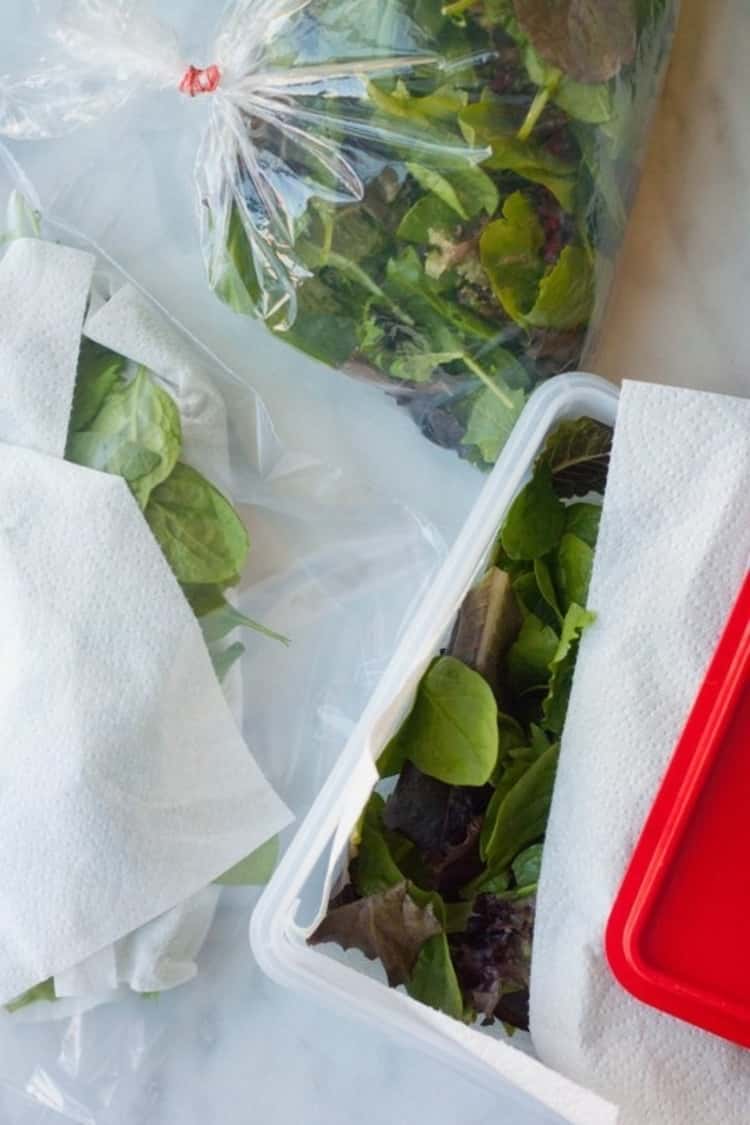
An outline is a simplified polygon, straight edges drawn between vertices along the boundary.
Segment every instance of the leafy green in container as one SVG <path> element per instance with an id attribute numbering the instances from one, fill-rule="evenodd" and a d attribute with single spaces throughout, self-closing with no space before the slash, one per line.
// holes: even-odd
<path id="1" fill-rule="evenodd" d="M 528 994 L 537 886 L 564 722 L 580 638 L 595 619 L 585 606 L 601 507 L 590 498 L 604 492 L 612 438 L 611 429 L 588 418 L 562 423 L 552 433 L 499 532 L 489 568 L 463 603 L 448 650 L 431 664 L 418 687 L 414 707 L 377 762 L 383 781 L 370 799 L 351 842 L 347 880 L 311 941 L 353 947 L 382 962 L 391 986 L 404 985 L 412 997 L 466 1022 L 502 1020 L 508 1027 L 528 1027 Z"/>
<path id="2" fill-rule="evenodd" d="M 247 116 L 249 135 L 237 140 L 230 212 L 206 190 L 203 202 L 219 247 L 212 255 L 212 280 L 219 294 L 241 313 L 256 311 L 290 343 L 318 360 L 374 381 L 396 395 L 430 439 L 483 466 L 495 462 L 532 387 L 548 377 L 579 366 L 605 295 L 636 175 L 650 110 L 656 100 L 670 45 L 676 5 L 672 0 L 375 0 L 370 5 L 346 0 L 311 0 L 280 21 L 265 61 L 275 80 Z M 294 81 L 297 66 L 316 81 Z"/>

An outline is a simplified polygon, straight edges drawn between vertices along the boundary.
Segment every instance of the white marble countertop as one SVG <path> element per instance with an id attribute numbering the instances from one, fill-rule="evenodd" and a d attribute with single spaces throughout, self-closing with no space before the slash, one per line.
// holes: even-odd
<path id="1" fill-rule="evenodd" d="M 433 1064 L 416 1052 L 395 1047 L 377 1031 L 336 1016 L 264 979 L 250 957 L 246 924 L 252 897 L 242 891 L 224 898 L 225 924 L 237 933 L 232 956 L 208 946 L 198 982 L 124 1017 L 114 1008 L 63 1028 L 23 1028 L 0 1061 L 0 1119 L 4 1125 L 214 1125 L 247 1125 L 272 1120 L 280 1125 L 375 1125 L 424 1121 L 434 1125 L 507 1121 L 502 1099 Z M 200 106 L 190 130 L 180 125 L 184 108 L 165 96 L 143 134 L 120 145 L 98 127 L 67 141 L 13 147 L 45 199 L 79 223 L 236 370 L 249 368 L 287 443 L 335 462 L 356 481 L 368 503 L 397 498 L 450 542 L 482 484 L 478 473 L 424 442 L 410 421 L 381 395 L 295 356 L 256 325 L 233 317 L 207 292 L 192 224 L 191 173 Z M 633 377 L 744 394 L 750 393 L 750 227 L 746 218 L 746 196 L 750 188 L 750 128 L 746 121 L 750 87 L 750 9 L 743 0 L 685 0 L 672 68 L 659 112 L 614 294 L 593 367 L 612 378 Z M 222 4 L 217 0 L 164 0 L 158 5 L 195 49 L 197 62 Z M 27 0 L 3 0 L 2 51 L 33 45 Z M 321 775 L 332 761 L 342 738 L 315 715 Z M 396 621 L 390 621 L 380 640 L 374 676 L 392 644 Z M 513 1109 L 513 1125 L 554 1120 L 530 1105 L 523 1117 Z M 161 214 L 161 230 L 143 225 L 144 198 Z M 301 814 L 311 797 L 292 788 L 286 795 Z M 331 700 L 349 718 L 361 699 L 336 699 Z M 385 433 L 398 443 L 399 458 L 388 457 Z M 80 191 L 81 168 L 91 168 L 87 194 Z"/>

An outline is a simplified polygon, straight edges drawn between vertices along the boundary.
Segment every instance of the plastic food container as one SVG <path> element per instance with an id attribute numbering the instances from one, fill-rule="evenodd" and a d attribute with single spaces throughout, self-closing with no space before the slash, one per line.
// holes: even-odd
<path id="1" fill-rule="evenodd" d="M 465 595 L 484 567 L 497 531 L 515 495 L 529 477 L 535 459 L 550 432 L 562 420 L 588 416 L 612 425 L 617 411 L 618 391 L 599 377 L 576 373 L 555 378 L 534 393 L 435 582 L 408 626 L 390 664 L 340 758 L 259 903 L 251 924 L 251 944 L 262 969 L 280 984 L 312 992 L 346 1016 L 354 1014 L 387 1030 L 404 1044 L 420 1047 L 437 1059 L 503 1096 L 505 1105 L 512 1103 L 534 1120 L 543 1105 L 549 1111 L 541 1119 L 573 1122 L 577 1125 L 605 1125 L 616 1120 L 616 1108 L 536 1060 L 529 1036 L 519 1032 L 511 1038 L 496 1029 L 479 1031 L 415 1001 L 404 992 L 388 988 L 380 966 L 330 946 L 310 947 L 307 940 L 325 911 L 331 886 L 346 862 L 350 833 L 378 778 L 374 762 L 411 707 L 419 680 L 447 637 Z"/>

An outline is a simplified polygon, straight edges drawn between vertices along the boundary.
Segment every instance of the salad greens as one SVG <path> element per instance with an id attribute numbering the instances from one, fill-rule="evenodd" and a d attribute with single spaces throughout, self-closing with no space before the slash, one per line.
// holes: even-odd
<path id="1" fill-rule="evenodd" d="M 448 648 L 431 663 L 418 686 L 412 710 L 377 760 L 382 781 L 366 805 L 351 840 L 349 867 L 311 943 L 334 942 L 381 961 L 391 986 L 403 985 L 414 998 L 466 1022 L 503 1020 L 509 1027 L 528 1027 L 528 992 L 537 886 L 563 728 L 580 638 L 595 618 L 585 607 L 601 508 L 591 497 L 603 495 L 611 450 L 611 429 L 590 418 L 562 422 L 548 438 L 529 480 L 512 505 L 501 528 L 486 573 L 463 602 Z"/>
<path id="2" fill-rule="evenodd" d="M 224 236 L 223 268 L 213 280 L 220 294 L 242 313 L 257 309 L 292 345 L 324 362 L 377 382 L 397 395 L 430 439 L 483 466 L 495 461 L 533 387 L 543 379 L 579 365 L 620 239 L 647 123 L 667 57 L 675 11 L 673 0 L 379 0 L 377 17 L 360 26 L 341 0 L 314 0 L 280 27 L 267 61 L 294 74 L 296 64 L 319 67 L 317 83 L 287 83 L 277 113 L 248 119 L 259 162 L 238 160 L 236 201 Z M 336 77 L 342 62 L 407 55 L 412 65 L 347 83 Z"/>
<path id="3" fill-rule="evenodd" d="M 131 375 L 129 362 L 122 356 L 83 337 L 68 433 L 66 459 L 82 466 L 121 476 L 128 484 L 201 627 L 217 677 L 221 682 L 246 649 L 241 642 L 224 643 L 237 628 L 248 628 L 286 644 L 288 640 L 245 616 L 226 599 L 225 592 L 240 581 L 251 545 L 246 528 L 228 499 L 195 469 L 181 461 L 182 429 L 177 403 L 144 366 Z M 278 857 L 278 841 L 274 837 L 215 881 L 226 886 L 261 885 L 269 879 Z M 5 1007 L 11 1014 L 39 1001 L 56 1001 L 53 979 L 39 983 Z"/>

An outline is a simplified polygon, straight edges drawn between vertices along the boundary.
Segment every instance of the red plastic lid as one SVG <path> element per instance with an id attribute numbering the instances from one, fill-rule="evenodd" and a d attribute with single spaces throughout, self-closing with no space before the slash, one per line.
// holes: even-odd
<path id="1" fill-rule="evenodd" d="M 632 994 L 647 1004 L 750 1048 L 750 574 L 735 605 L 631 861 L 609 921 L 606 937 L 606 954 L 616 978 Z"/>

